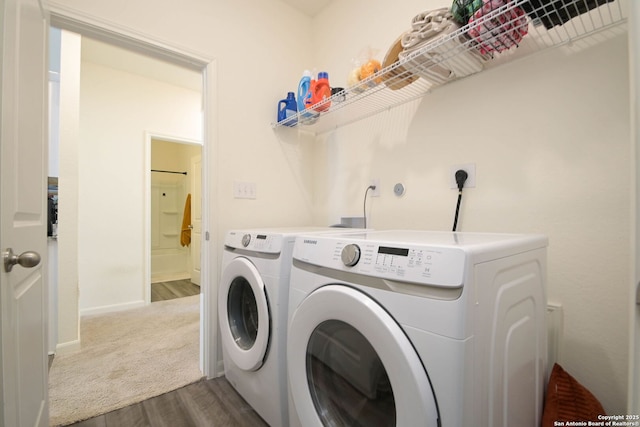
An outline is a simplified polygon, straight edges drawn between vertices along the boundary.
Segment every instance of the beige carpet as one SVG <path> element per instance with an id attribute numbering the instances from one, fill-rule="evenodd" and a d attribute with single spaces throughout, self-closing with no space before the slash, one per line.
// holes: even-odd
<path id="1" fill-rule="evenodd" d="M 54 357 L 49 376 L 50 426 L 65 425 L 99 415 L 162 394 L 198 380 L 202 377 L 199 367 L 199 295 L 154 303 L 144 307 L 103 315 L 84 316 L 81 321 L 81 351 Z"/>

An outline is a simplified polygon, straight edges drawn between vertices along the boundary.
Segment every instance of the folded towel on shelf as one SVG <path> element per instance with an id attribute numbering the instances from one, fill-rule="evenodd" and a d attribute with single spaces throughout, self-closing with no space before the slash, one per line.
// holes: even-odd
<path id="1" fill-rule="evenodd" d="M 484 0 L 483 6 L 475 12 L 469 20 L 469 34 L 478 44 L 480 53 L 485 54 L 489 54 L 493 52 L 502 52 L 518 45 L 522 39 L 528 32 L 528 23 L 525 12 L 519 7 L 515 6 L 516 2 L 509 0 Z"/>
<path id="2" fill-rule="evenodd" d="M 191 241 L 191 196 L 189 193 L 186 198 L 181 229 L 180 240 L 181 246 L 189 246 Z"/>
<path id="3" fill-rule="evenodd" d="M 423 43 L 432 39 L 448 28 L 451 24 L 452 14 L 448 8 L 441 8 L 439 9 L 423 12 L 415 16 L 411 23 L 411 30 L 406 33 L 402 36 L 401 44 L 404 49 L 411 49 L 415 48 Z"/>
<path id="4" fill-rule="evenodd" d="M 471 41 L 465 34 L 459 31 L 461 27 L 454 19 L 449 7 L 419 13 L 412 19 L 411 30 L 402 36 L 401 43 L 404 50 L 399 54 L 399 58 L 404 60 L 412 67 L 412 73 L 420 76 L 434 84 L 440 84 L 457 77 L 461 77 L 481 71 L 483 67 L 482 59 L 470 45 Z"/>
<path id="5" fill-rule="evenodd" d="M 384 58 L 382 65 L 382 67 L 388 71 L 383 74 L 382 78 L 386 86 L 392 90 L 399 90 L 409 85 L 420 78 L 420 76 L 414 74 L 407 70 L 403 65 L 399 64 L 399 56 L 403 51 L 402 42 L 403 34 L 392 44 Z"/>
<path id="6" fill-rule="evenodd" d="M 614 0 L 582 0 L 578 1 L 574 0 L 529 0 L 522 3 L 521 6 L 532 19 L 537 19 L 544 25 L 546 29 L 550 29 L 558 25 L 562 25 L 577 16 L 585 13 L 597 7 L 613 1 Z"/>

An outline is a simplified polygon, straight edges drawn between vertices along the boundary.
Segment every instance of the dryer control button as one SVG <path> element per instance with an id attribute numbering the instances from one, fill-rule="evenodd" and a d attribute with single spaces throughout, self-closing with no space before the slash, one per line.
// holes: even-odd
<path id="1" fill-rule="evenodd" d="M 246 247 L 250 244 L 251 240 L 251 235 L 249 234 L 245 234 L 244 236 L 243 234 L 242 240 L 241 242 L 244 247 Z"/>
<path id="2" fill-rule="evenodd" d="M 342 249 L 341 256 L 342 261 L 344 265 L 350 267 L 355 266 L 358 262 L 360 258 L 361 252 L 359 247 L 355 244 L 348 244 Z"/>

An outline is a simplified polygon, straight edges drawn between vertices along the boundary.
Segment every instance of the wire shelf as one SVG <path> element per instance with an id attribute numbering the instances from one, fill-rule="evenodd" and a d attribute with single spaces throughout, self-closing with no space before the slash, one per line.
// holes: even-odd
<path id="1" fill-rule="evenodd" d="M 280 122 L 272 123 L 272 127 L 292 126 L 316 134 L 321 134 L 419 98 L 446 84 L 553 47 L 568 45 L 578 50 L 587 48 L 595 43 L 624 31 L 620 24 L 626 23 L 627 17 L 620 0 L 484 0 L 484 13 L 476 12 L 476 19 L 472 18 L 467 24 L 451 26 L 437 37 L 433 37 L 410 49 L 402 48 L 399 44 L 411 39 L 410 31 L 402 35 L 386 56 L 393 52 L 395 61 L 387 65 L 387 57 L 381 70 L 340 93 L 316 104 L 319 110 L 323 110 L 315 120 L 305 120 L 309 113 L 308 109 Z"/>

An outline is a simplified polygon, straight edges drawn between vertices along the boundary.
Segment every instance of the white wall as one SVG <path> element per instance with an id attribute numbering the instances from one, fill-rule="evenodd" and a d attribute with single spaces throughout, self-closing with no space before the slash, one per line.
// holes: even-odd
<path id="1" fill-rule="evenodd" d="M 220 3 L 153 1 L 104 3 L 97 1 L 62 0 L 49 3 L 51 7 L 72 16 L 79 15 L 92 22 L 97 21 L 157 41 L 216 59 L 216 79 L 213 83 L 217 97 L 211 119 L 215 130 L 213 152 L 217 160 L 209 174 L 219 185 L 211 191 L 220 196 L 211 203 L 221 208 L 211 214 L 211 223 L 203 225 L 214 236 L 223 236 L 226 229 L 253 226 L 307 225 L 312 219 L 311 190 L 310 145 L 300 144 L 295 134 L 282 137 L 275 134 L 269 124 L 276 119 L 277 101 L 296 88 L 302 69 L 312 67 L 309 27 L 312 21 L 283 3 L 254 0 Z M 78 263 L 83 264 L 85 276 L 98 278 L 81 296 L 83 308 L 96 307 L 100 310 L 141 303 L 143 292 L 135 283 L 126 289 L 111 289 L 115 279 L 141 280 L 143 257 L 141 242 L 120 234 L 123 229 L 141 229 L 142 216 L 122 218 L 121 210 L 115 213 L 113 224 L 95 223 L 93 213 L 110 207 L 108 199 L 99 197 L 91 178 L 81 178 L 84 194 L 94 198 L 82 209 L 83 222 L 91 225 L 72 249 L 77 252 L 81 246 L 82 258 L 76 257 L 69 262 L 76 270 Z M 111 101 L 136 100 L 139 93 L 135 86 L 130 93 L 114 93 L 97 77 L 83 77 L 83 132 L 92 134 L 83 153 L 89 163 L 82 166 L 85 173 L 104 172 L 105 166 L 92 169 L 91 165 L 99 156 L 125 170 L 125 166 L 142 165 L 142 146 L 130 141 L 132 134 L 128 133 L 118 140 L 112 132 L 130 132 L 121 125 L 128 125 L 131 114 L 144 113 L 144 109 L 112 111 Z M 77 270 L 75 280 L 62 283 L 60 309 L 69 319 L 61 319 L 60 328 L 71 331 L 59 337 L 62 344 L 78 340 Z M 110 198 L 116 191 L 120 205 L 137 211 L 142 183 L 140 179 L 129 180 L 112 175 L 113 183 L 104 186 Z M 249 181 L 257 183 L 258 198 L 254 200 L 233 199 L 233 181 Z M 214 279 L 218 274 L 220 241 L 212 241 L 210 263 Z M 175 137 L 175 121 L 170 119 L 160 127 L 143 129 Z M 110 137 L 103 137 L 96 131 L 105 120 L 111 123 Z M 113 248 L 121 262 L 115 262 L 105 247 Z M 126 192 L 113 188 L 126 182 Z M 105 68 L 94 64 L 92 69 L 97 72 Z M 95 99 L 89 96 L 89 90 L 98 92 Z M 96 257 L 100 257 L 104 265 L 96 266 Z M 142 127 L 135 136 L 143 140 Z M 92 248 L 100 241 L 106 246 Z"/>
<path id="2" fill-rule="evenodd" d="M 314 67 L 311 40 L 311 20 L 280 1 L 246 0 L 231 2 L 204 2 L 189 0 L 179 4 L 169 0 L 128 2 L 123 0 L 107 4 L 96 0 L 59 0 L 51 2 L 53 8 L 57 7 L 95 19 L 172 46 L 181 47 L 216 60 L 216 116 L 211 118 L 216 125 L 217 155 L 219 162 L 212 174 L 216 174 L 219 212 L 213 213 L 213 227 L 222 235 L 230 228 L 263 226 L 308 225 L 312 217 L 311 192 L 310 149 L 310 144 L 299 144 L 297 139 L 276 135 L 270 125 L 276 119 L 277 101 L 284 98 L 288 91 L 295 91 L 303 69 Z M 233 199 L 233 181 L 255 182 L 257 186 L 257 200 Z"/>
<path id="3" fill-rule="evenodd" d="M 80 91 L 79 85 L 81 64 L 80 59 L 81 40 L 78 35 L 63 31 L 61 37 L 60 72 L 60 97 L 59 186 L 58 267 L 58 336 L 57 349 L 59 353 L 79 347 L 78 290 L 78 232 L 79 150 L 79 109 Z"/>
<path id="4" fill-rule="evenodd" d="M 144 304 L 145 278 L 144 227 L 149 215 L 145 211 L 145 195 L 147 191 L 145 180 L 146 132 L 194 140 L 202 140 L 201 96 L 199 92 L 175 86 L 134 74 L 83 61 L 81 74 L 80 125 L 80 169 L 78 264 L 80 283 L 80 312 L 84 313 L 114 310 Z"/>
<path id="5" fill-rule="evenodd" d="M 628 351 L 628 283 L 630 267 L 630 163 L 627 41 L 625 35 L 573 54 L 562 48 L 491 70 L 435 91 L 419 101 L 324 135 L 317 143 L 315 157 L 317 172 L 317 221 L 335 221 L 341 216 L 361 214 L 363 194 L 371 178 L 380 178 L 381 196 L 371 200 L 369 225 L 375 229 L 404 228 L 451 230 L 457 194 L 449 185 L 449 166 L 475 162 L 477 169 L 477 187 L 464 192 L 458 231 L 471 231 L 543 233 L 549 236 L 548 300 L 564 305 L 565 318 L 560 364 L 598 396 L 608 413 L 625 413 Z M 363 10 L 372 14 L 350 22 L 348 34 L 335 29 L 317 38 L 320 63 L 326 63 L 336 80 L 350 71 L 349 58 L 368 43 L 381 49 L 379 60 L 416 13 L 430 7 L 422 2 L 403 2 L 400 17 L 386 0 L 354 1 L 336 2 L 313 21 L 319 25 L 332 17 L 357 16 Z M 398 181 L 407 188 L 405 196 L 397 198 L 391 190 Z M 342 40 L 340 51 L 335 48 L 337 39 Z M 339 22 L 332 28 L 345 28 Z"/>

